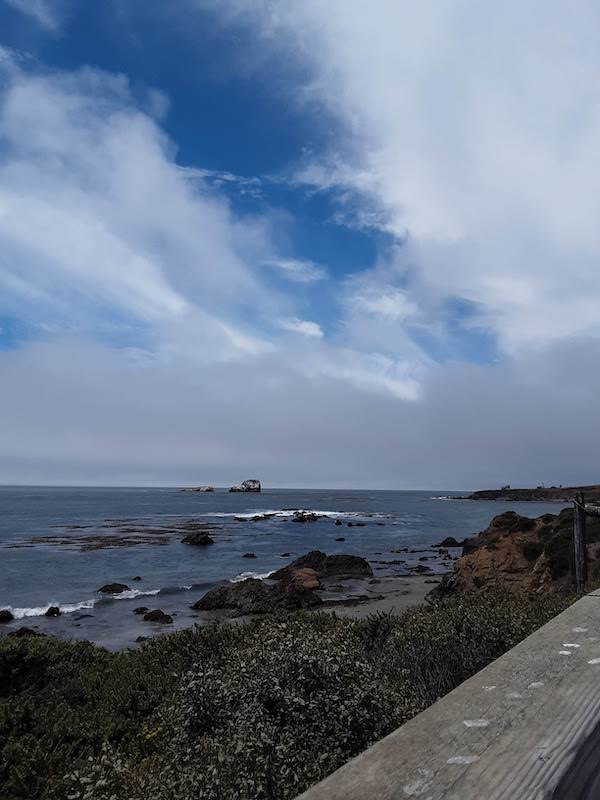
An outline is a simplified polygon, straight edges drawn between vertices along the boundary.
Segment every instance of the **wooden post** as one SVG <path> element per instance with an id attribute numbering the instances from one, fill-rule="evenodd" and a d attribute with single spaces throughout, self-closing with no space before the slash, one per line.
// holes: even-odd
<path id="1" fill-rule="evenodd" d="M 578 592 L 582 592 L 587 584 L 587 550 L 585 501 L 583 492 L 575 496 L 574 503 L 574 537 L 575 559 L 576 586 Z"/>

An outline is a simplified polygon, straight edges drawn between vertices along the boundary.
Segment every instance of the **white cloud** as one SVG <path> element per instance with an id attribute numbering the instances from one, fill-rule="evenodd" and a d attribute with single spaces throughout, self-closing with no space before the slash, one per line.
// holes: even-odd
<path id="1" fill-rule="evenodd" d="M 276 258 L 270 260 L 265 264 L 280 271 L 288 280 L 300 283 L 310 283 L 324 279 L 327 273 L 323 267 L 309 260 Z"/>
<path id="2" fill-rule="evenodd" d="M 155 350 L 169 350 L 184 337 L 188 345 L 206 358 L 208 342 L 213 358 L 248 352 L 248 344 L 261 338 L 241 321 L 239 295 L 267 316 L 281 302 L 260 279 L 260 266 L 271 251 L 268 219 L 236 219 L 224 199 L 200 182 L 189 183 L 171 157 L 172 147 L 155 121 L 134 106 L 125 78 L 91 70 L 43 76 L 24 72 L 12 61 L 5 70 L 6 81 L 0 97 L 0 137 L 4 146 L 0 168 L 0 279 L 7 291 L 0 300 L 0 311 L 18 307 L 20 314 L 36 322 L 41 319 L 67 325 L 67 329 L 94 327 L 101 316 L 126 315 L 145 328 Z"/>
<path id="3" fill-rule="evenodd" d="M 459 296 L 475 304 L 485 325 L 495 332 L 506 351 L 576 335 L 600 335 L 600 316 L 593 310 L 593 298 L 600 293 L 600 229 L 597 223 L 600 213 L 600 83 L 600 54 L 592 35 L 600 23 L 600 11 L 594 3 L 582 3 L 574 15 L 564 4 L 506 2 L 501 5 L 380 0 L 366 5 L 358 0 L 307 1 L 299 3 L 228 1 L 228 17 L 251 25 L 278 56 L 302 61 L 306 82 L 290 95 L 338 119 L 341 128 L 328 154 L 311 154 L 299 168 L 296 178 L 321 189 L 339 189 L 344 217 L 349 192 L 362 196 L 361 208 L 350 215 L 412 241 L 412 267 L 439 298 Z"/>
<path id="4" fill-rule="evenodd" d="M 283 330 L 300 334 L 306 337 L 313 338 L 323 338 L 323 332 L 320 326 L 315 322 L 294 318 L 288 318 L 286 319 L 279 319 L 278 326 Z"/>
<path id="5" fill-rule="evenodd" d="M 408 298 L 406 292 L 387 286 L 376 286 L 350 295 L 349 302 L 358 313 L 363 312 L 386 319 L 404 321 L 418 316 L 419 310 L 417 304 Z"/>

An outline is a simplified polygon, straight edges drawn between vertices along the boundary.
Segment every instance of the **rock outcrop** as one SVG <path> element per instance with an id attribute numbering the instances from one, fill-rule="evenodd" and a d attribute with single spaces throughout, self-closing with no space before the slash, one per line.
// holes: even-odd
<path id="1" fill-rule="evenodd" d="M 294 582 L 287 583 L 280 583 L 275 586 L 269 586 L 264 582 L 255 578 L 249 578 L 241 582 L 223 584 L 211 590 L 199 600 L 192 605 L 192 609 L 205 611 L 227 609 L 235 611 L 237 616 L 253 614 L 265 614 L 281 608 L 295 610 L 315 607 L 322 603 L 320 597 L 307 588 Z"/>
<path id="2" fill-rule="evenodd" d="M 198 546 L 206 546 L 214 543 L 214 540 L 210 536 L 207 531 L 198 531 L 188 535 L 184 537 L 181 541 L 186 544 Z"/>
<path id="3" fill-rule="evenodd" d="M 155 622 L 165 624 L 169 624 L 173 622 L 173 618 L 168 614 L 159 609 L 155 609 L 144 614 L 143 620 L 149 622 Z"/>
<path id="4" fill-rule="evenodd" d="M 440 547 L 444 548 L 449 547 L 456 548 L 463 547 L 467 539 L 462 540 L 460 542 L 453 537 L 449 536 L 449 537 L 444 538 L 441 542 L 433 546 L 440 548 Z"/>
<path id="5" fill-rule="evenodd" d="M 261 485 L 260 480 L 256 479 L 248 479 L 243 481 L 239 485 L 230 487 L 229 492 L 261 492 Z"/>
<path id="6" fill-rule="evenodd" d="M 190 492 L 215 492 L 215 487 L 206 485 L 208 486 L 204 486 L 185 488 L 181 491 Z"/>
<path id="7" fill-rule="evenodd" d="M 47 617 L 57 617 L 61 615 L 61 612 L 59 607 L 55 606 L 50 606 L 46 611 L 44 615 Z"/>
<path id="8" fill-rule="evenodd" d="M 8 633 L 8 636 L 11 637 L 19 638 L 27 636 L 38 637 L 44 635 L 31 628 L 24 626 L 22 626 L 17 629 Z"/>
<path id="9" fill-rule="evenodd" d="M 14 616 L 9 609 L 0 609 L 0 623 L 6 623 L 10 622 L 14 620 Z"/>
<path id="10" fill-rule="evenodd" d="M 334 578 L 338 579 L 366 577 L 372 577 L 373 573 L 369 564 L 365 559 L 358 556 L 345 554 L 333 555 L 327 555 L 320 551 L 316 550 L 308 553 L 270 575 L 272 580 L 291 580 L 294 573 L 301 569 L 307 568 L 313 570 L 319 578 Z"/>
<path id="11" fill-rule="evenodd" d="M 465 540 L 462 557 L 455 563 L 454 572 L 446 575 L 432 593 L 435 598 L 455 594 L 482 592 L 499 589 L 517 593 L 555 593 L 572 591 L 574 584 L 573 511 L 567 507 L 557 515 L 546 514 L 536 518 L 524 517 L 512 511 L 494 517 L 488 528 L 476 536 Z M 600 575 L 600 518 L 588 518 L 587 525 L 590 576 Z"/>
<path id="12" fill-rule="evenodd" d="M 119 583 L 110 583 L 112 584 L 107 584 L 99 588 L 98 592 L 106 594 L 119 594 L 125 591 L 129 591 L 131 589 L 127 585 Z"/>

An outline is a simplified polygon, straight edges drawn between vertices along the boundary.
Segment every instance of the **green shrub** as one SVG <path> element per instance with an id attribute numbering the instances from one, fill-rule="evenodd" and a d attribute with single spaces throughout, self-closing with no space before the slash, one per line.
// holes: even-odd
<path id="1" fill-rule="evenodd" d="M 300 613 L 268 617 L 246 625 L 209 625 L 150 640 L 138 650 L 112 654 L 87 643 L 64 642 L 47 637 L 0 639 L 0 796 L 5 800 L 230 800 L 234 798 L 291 798 L 397 727 L 528 635 L 566 605 L 566 600 L 549 602 L 487 597 L 421 607 L 399 616 L 381 614 L 364 620 L 340 619 L 333 615 Z"/>

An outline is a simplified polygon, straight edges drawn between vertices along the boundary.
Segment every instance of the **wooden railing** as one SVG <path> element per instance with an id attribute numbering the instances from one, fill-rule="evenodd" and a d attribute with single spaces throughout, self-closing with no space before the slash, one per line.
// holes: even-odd
<path id="1" fill-rule="evenodd" d="M 575 571 L 577 591 L 582 592 L 584 591 L 588 581 L 588 556 L 587 549 L 586 516 L 600 517 L 600 507 L 586 504 L 584 495 L 582 492 L 575 495 L 574 502 L 574 538 L 575 560 Z"/>

